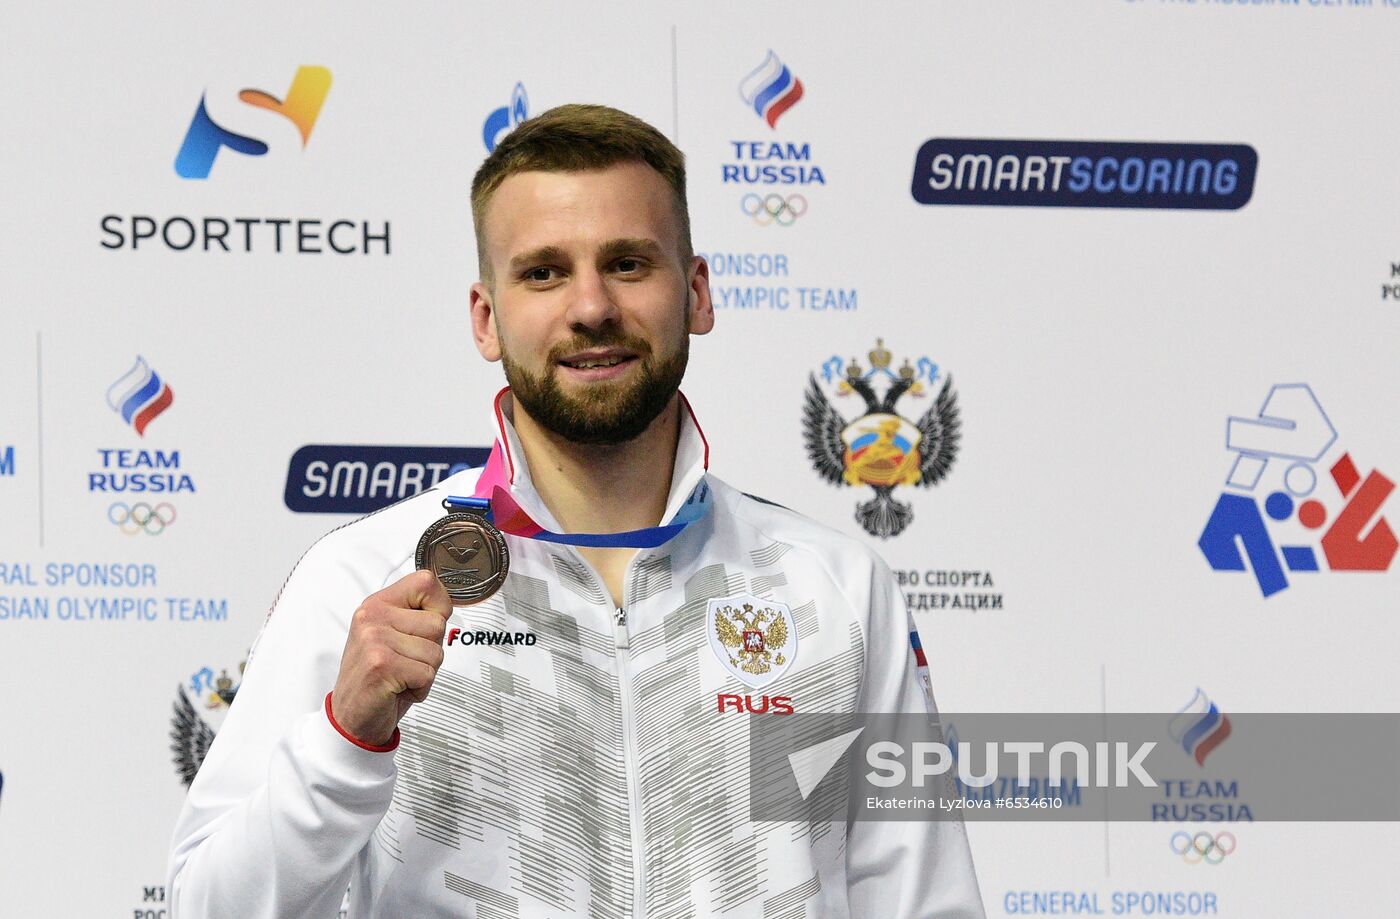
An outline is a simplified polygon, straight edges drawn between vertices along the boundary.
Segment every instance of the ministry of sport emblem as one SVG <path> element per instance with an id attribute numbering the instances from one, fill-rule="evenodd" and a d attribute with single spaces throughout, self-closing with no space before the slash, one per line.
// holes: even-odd
<path id="1" fill-rule="evenodd" d="M 897 371 L 891 369 L 892 355 L 880 338 L 869 354 L 870 370 L 863 369 L 854 357 L 847 364 L 835 355 L 820 366 L 821 379 L 840 398 L 858 394 L 865 403 L 865 413 L 850 423 L 837 411 L 813 372 L 804 405 L 804 442 L 816 472 L 833 485 L 870 485 L 875 491 L 875 499 L 857 505 L 855 518 L 866 531 L 881 538 L 893 537 L 905 529 L 914 515 L 910 504 L 896 500 L 891 494 L 898 485 L 931 486 L 946 478 L 956 458 L 960 436 L 959 408 L 951 377 L 925 356 L 912 365 L 907 357 Z M 941 377 L 942 385 L 932 405 L 913 423 L 895 412 L 901 397 L 927 398 Z"/>
<path id="2" fill-rule="evenodd" d="M 238 692 L 246 661 L 239 665 L 237 682 L 224 668 L 216 678 L 211 667 L 206 666 L 191 675 L 189 682 L 181 685 L 177 691 L 169 737 L 171 741 L 170 749 L 177 772 L 186 786 L 191 784 L 202 763 L 213 740 Z"/>
<path id="3" fill-rule="evenodd" d="M 746 594 L 709 600 L 707 615 L 707 632 L 711 646 L 720 661 L 731 674 L 752 688 L 761 688 L 774 682 L 791 666 L 797 651 L 798 639 L 789 608 L 784 604 Z"/>

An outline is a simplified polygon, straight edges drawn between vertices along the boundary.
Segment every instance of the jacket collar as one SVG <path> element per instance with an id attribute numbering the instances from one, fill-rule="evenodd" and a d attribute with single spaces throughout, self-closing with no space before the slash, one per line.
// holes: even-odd
<path id="1" fill-rule="evenodd" d="M 510 388 L 506 387 L 498 392 L 494 400 L 493 420 L 497 442 L 502 446 L 512 497 L 545 529 L 563 531 L 539 495 L 531 479 L 524 451 L 513 423 L 513 400 Z M 673 519 L 708 470 L 709 446 L 688 399 L 679 392 L 681 406 L 680 431 L 669 494 L 661 523 L 667 523 Z"/>

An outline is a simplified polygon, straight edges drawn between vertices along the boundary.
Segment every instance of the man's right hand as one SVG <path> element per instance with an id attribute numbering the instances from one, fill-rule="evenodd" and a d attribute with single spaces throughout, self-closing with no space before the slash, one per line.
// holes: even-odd
<path id="1" fill-rule="evenodd" d="M 449 595 L 432 570 L 417 570 L 366 599 L 354 613 L 331 700 L 331 709 L 335 723 L 347 734 L 367 745 L 382 746 L 388 745 L 401 718 L 411 705 L 426 699 L 444 656 L 442 641 L 452 608 Z"/>

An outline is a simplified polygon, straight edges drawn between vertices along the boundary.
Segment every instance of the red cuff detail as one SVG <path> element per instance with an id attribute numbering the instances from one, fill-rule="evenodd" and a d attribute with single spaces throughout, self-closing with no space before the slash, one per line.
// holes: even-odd
<path id="1" fill-rule="evenodd" d="M 398 747 L 400 740 L 400 730 L 396 727 L 388 744 L 381 746 L 368 744 L 356 738 L 339 725 L 332 712 L 332 693 L 328 693 L 325 699 L 325 713 L 330 723 L 341 736 L 358 747 L 371 752 L 382 753 L 392 752 Z"/>

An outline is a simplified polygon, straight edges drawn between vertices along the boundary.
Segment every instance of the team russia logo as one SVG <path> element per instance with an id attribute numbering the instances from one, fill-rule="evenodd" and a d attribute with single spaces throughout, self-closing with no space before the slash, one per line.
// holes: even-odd
<path id="1" fill-rule="evenodd" d="M 809 211 L 809 199 L 802 189 L 815 185 L 824 185 L 826 180 L 821 165 L 814 160 L 810 142 L 770 139 L 734 139 L 729 142 L 732 159 L 721 166 L 722 182 L 748 187 L 739 200 L 740 212 L 757 226 L 791 226 Z M 805 96 L 804 85 L 770 48 L 762 62 L 740 80 L 738 92 L 742 102 L 775 132 L 778 128 L 778 121 Z"/>
<path id="2" fill-rule="evenodd" d="M 927 357 L 920 357 L 915 365 L 907 357 L 897 371 L 892 368 L 892 353 L 877 339 L 876 347 L 869 352 L 870 368 L 865 370 L 854 357 L 847 363 L 835 355 L 821 365 L 820 375 L 810 374 L 804 409 L 804 438 L 808 455 L 819 475 L 835 486 L 872 486 L 876 498 L 857 506 L 856 519 L 868 533 L 885 539 L 900 534 L 913 519 L 912 506 L 894 499 L 893 490 L 901 485 L 932 486 L 946 478 L 956 458 L 960 436 L 959 409 L 951 378 Z M 906 395 L 915 399 L 929 398 L 940 379 L 942 384 L 931 406 L 914 422 L 896 413 L 897 402 Z M 864 404 L 865 412 L 849 423 L 828 398 L 827 391 L 833 392 L 836 400 L 858 395 Z"/>
<path id="3" fill-rule="evenodd" d="M 1173 717 L 1168 727 L 1169 734 L 1198 765 L 1203 766 L 1208 755 L 1229 737 L 1232 730 L 1229 717 L 1221 713 L 1213 701 L 1198 687 L 1191 701 Z"/>
<path id="4" fill-rule="evenodd" d="M 1331 571 L 1388 571 L 1400 544 L 1381 511 L 1395 484 L 1377 469 L 1362 474 L 1350 452 L 1336 450 L 1338 433 L 1309 384 L 1275 384 L 1255 417 L 1229 417 L 1225 445 L 1235 456 L 1229 475 L 1197 543 L 1211 568 L 1217 571 L 1252 571 L 1264 598 L 1288 588 L 1288 572 L 1317 573 L 1324 562 Z"/>
<path id="5" fill-rule="evenodd" d="M 109 407 L 120 414 L 123 420 L 133 428 L 142 437 L 147 426 L 173 403 L 173 393 L 171 389 L 142 357 L 138 356 L 131 369 L 108 388 L 106 396 Z"/>
<path id="6" fill-rule="evenodd" d="M 175 506 L 163 497 L 168 495 L 197 492 L 194 480 L 185 467 L 180 449 L 116 446 L 96 448 L 97 465 L 87 473 L 87 492 L 122 497 L 110 500 L 105 516 L 109 523 L 128 536 L 161 534 L 178 518 Z M 147 428 L 173 405 L 173 390 L 143 357 L 138 356 L 129 370 L 107 388 L 105 402 L 139 436 L 144 438 Z"/>
<path id="7" fill-rule="evenodd" d="M 742 79 L 739 88 L 740 96 L 770 127 L 776 129 L 777 120 L 803 98 L 804 92 L 803 84 L 777 56 L 771 49 L 762 63 Z"/>

